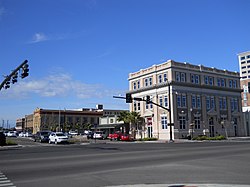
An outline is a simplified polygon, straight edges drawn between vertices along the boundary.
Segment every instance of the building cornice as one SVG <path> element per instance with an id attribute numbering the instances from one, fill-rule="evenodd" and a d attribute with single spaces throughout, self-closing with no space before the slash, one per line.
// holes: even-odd
<path id="1" fill-rule="evenodd" d="M 203 85 L 205 84 L 201 85 L 196 84 L 179 82 L 175 81 L 172 81 L 171 84 L 173 86 L 179 86 L 195 88 L 202 89 L 208 89 L 222 91 L 233 92 L 237 93 L 241 93 L 243 90 L 239 88 L 235 88 L 221 87 L 217 86 Z M 135 90 L 128 91 L 130 92 L 128 93 L 134 94 L 139 93 L 150 90 L 154 89 L 158 89 L 163 87 L 167 87 L 168 85 L 168 83 L 163 83 L 161 84 L 156 84 L 151 86 L 145 87 Z"/>

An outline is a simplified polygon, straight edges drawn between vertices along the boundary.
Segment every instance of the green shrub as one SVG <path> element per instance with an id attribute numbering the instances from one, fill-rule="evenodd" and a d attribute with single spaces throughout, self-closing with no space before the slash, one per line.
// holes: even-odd
<path id="1" fill-rule="evenodd" d="M 156 138 L 141 138 L 143 139 L 138 139 L 138 141 L 155 141 L 159 139 Z"/>
<path id="2" fill-rule="evenodd" d="M 204 135 L 205 136 L 199 136 L 192 139 L 195 140 L 201 140 L 199 141 L 206 140 L 225 140 L 226 139 L 225 136 L 220 135 L 218 136 L 212 137 L 208 137 Z"/>

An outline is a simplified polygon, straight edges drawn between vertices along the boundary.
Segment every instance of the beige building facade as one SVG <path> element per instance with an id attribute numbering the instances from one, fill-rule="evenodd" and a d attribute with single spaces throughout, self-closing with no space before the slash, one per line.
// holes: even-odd
<path id="1" fill-rule="evenodd" d="M 169 111 L 152 104 L 147 104 L 143 101 L 134 101 L 130 106 L 130 111 L 134 111 L 139 112 L 145 121 L 145 128 L 140 133 L 145 137 L 153 137 L 164 140 L 170 140 L 170 120 L 173 125 L 171 130 L 173 139 L 186 138 L 190 136 L 206 135 L 212 137 L 219 135 L 232 136 L 245 136 L 245 129 L 242 120 L 241 90 L 240 83 L 240 77 L 239 73 L 207 67 L 200 65 L 199 66 L 186 63 L 176 62 L 171 60 L 158 65 L 154 65 L 148 68 L 129 74 L 129 93 L 131 93 L 133 98 L 145 98 L 148 94 L 153 102 L 166 108 L 171 108 L 171 117 Z"/>
<path id="2" fill-rule="evenodd" d="M 71 130 L 82 129 L 82 130 L 86 127 L 84 126 L 99 124 L 99 117 L 103 116 L 103 111 L 99 111 L 98 109 L 92 109 L 70 110 L 58 110 L 44 109 L 38 108 L 34 111 L 33 120 L 33 134 L 39 131 L 45 130 L 58 131 L 67 131 Z"/>

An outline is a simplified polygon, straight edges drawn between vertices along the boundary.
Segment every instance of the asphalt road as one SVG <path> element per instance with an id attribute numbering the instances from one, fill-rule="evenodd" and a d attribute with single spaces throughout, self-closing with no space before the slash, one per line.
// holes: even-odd
<path id="1" fill-rule="evenodd" d="M 0 172 L 14 185 L 19 187 L 70 186 L 89 186 L 87 187 L 104 186 L 131 185 L 136 184 L 140 186 L 143 184 L 166 184 L 165 186 L 172 184 L 214 184 L 225 184 L 226 186 L 233 185 L 239 186 L 241 184 L 250 186 L 250 142 L 229 142 L 165 143 L 104 143 L 77 145 L 54 145 L 35 143 L 25 140 L 23 147 L 8 149 L 0 149 Z"/>

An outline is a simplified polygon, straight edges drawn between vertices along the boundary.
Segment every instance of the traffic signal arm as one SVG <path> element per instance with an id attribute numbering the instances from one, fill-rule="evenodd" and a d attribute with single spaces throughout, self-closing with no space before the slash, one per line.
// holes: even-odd
<path id="1" fill-rule="evenodd" d="M 128 100 L 131 104 L 132 100 L 138 101 L 142 101 L 147 102 L 147 99 L 137 98 L 136 97 L 132 98 L 131 95 L 126 95 L 126 97 L 120 96 L 113 96 L 113 98 L 124 99 L 125 99 L 127 103 Z M 151 103 L 155 105 L 168 111 L 169 111 L 169 108 L 163 107 L 163 106 L 153 102 L 154 101 L 151 101 L 147 104 Z M 131 103 L 130 101 L 131 98 Z"/>
<path id="2" fill-rule="evenodd" d="M 28 60 L 26 60 L 13 71 L 12 72 L 10 75 L 6 76 L 5 80 L 1 83 L 0 87 L 0 91 L 4 86 L 4 85 L 10 81 L 12 77 L 16 75 L 16 74 L 19 70 L 20 69 L 26 64 L 28 63 Z"/>

